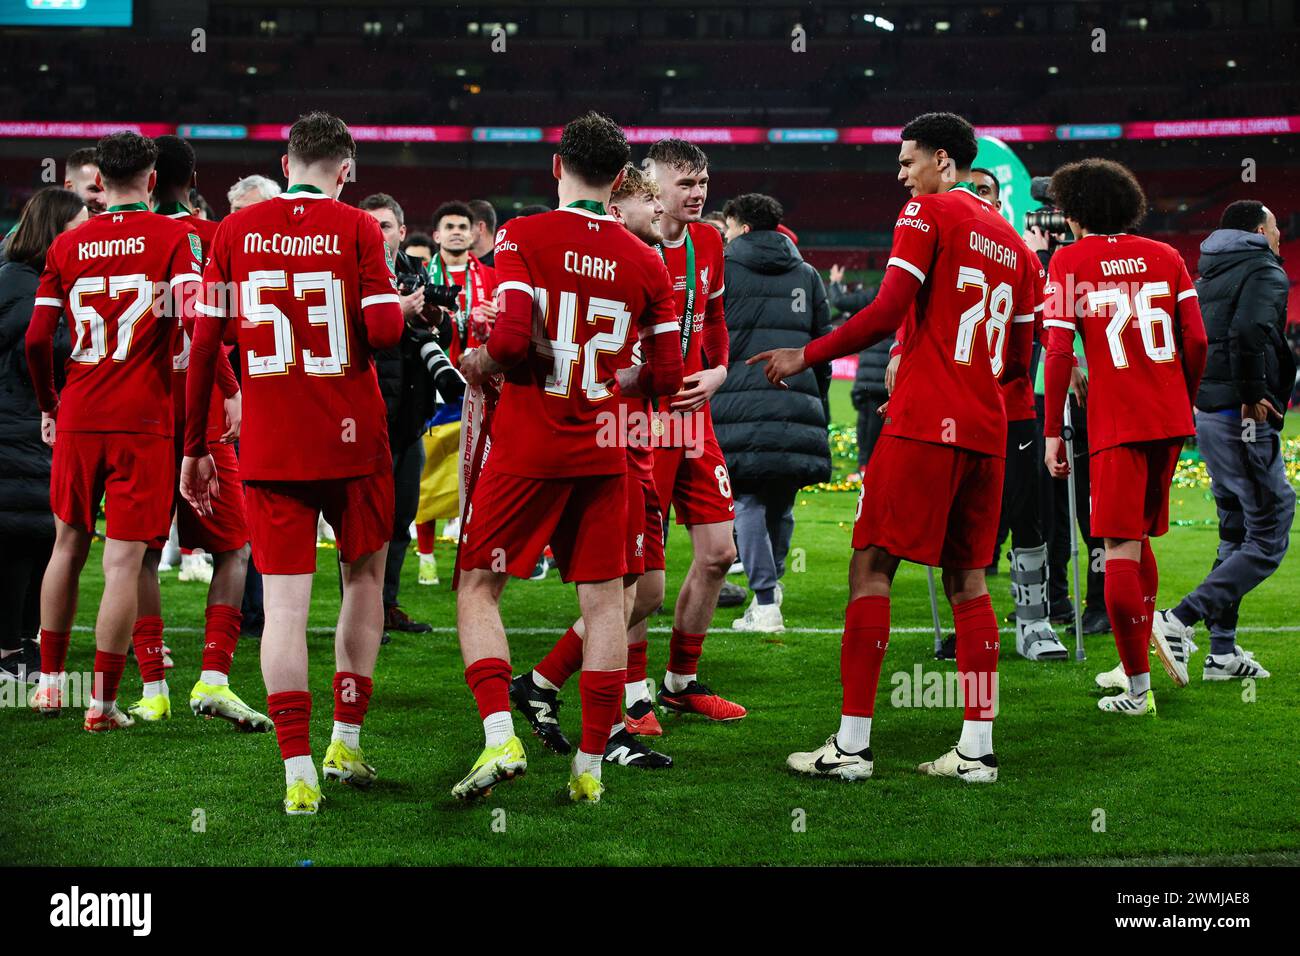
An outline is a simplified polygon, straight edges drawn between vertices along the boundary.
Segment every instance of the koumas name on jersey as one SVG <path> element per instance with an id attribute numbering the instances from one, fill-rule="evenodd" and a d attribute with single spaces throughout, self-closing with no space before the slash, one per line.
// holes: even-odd
<path id="1" fill-rule="evenodd" d="M 63 431 L 132 433 L 172 436 L 174 423 L 170 408 L 173 350 L 178 319 L 191 306 L 198 291 L 202 255 L 200 241 L 188 224 L 155 214 L 143 203 L 114 207 L 53 240 L 38 288 L 26 343 L 33 382 L 41 410 L 52 413 L 58 408 L 58 428 Z M 60 313 L 66 314 L 73 348 L 66 365 L 66 380 L 62 393 L 55 393 L 52 363 L 52 340 Z"/>
<path id="2" fill-rule="evenodd" d="M 582 203 L 512 221 L 498 232 L 494 258 L 498 317 L 486 347 L 491 357 L 508 369 L 493 419 L 490 467 L 502 473 L 535 478 L 555 478 L 626 473 L 628 456 L 613 383 L 616 371 L 631 366 L 633 345 L 639 340 L 648 360 L 641 367 L 640 390 L 649 396 L 677 389 L 681 378 L 680 330 L 669 275 L 659 256 L 610 217 L 599 203 Z"/>
<path id="3" fill-rule="evenodd" d="M 1049 354 L 1045 374 L 1045 436 L 1061 435 L 1066 375 L 1062 358 L 1072 363 L 1075 332 L 1082 336 L 1089 375 L 1087 419 L 1090 452 L 1094 453 L 1118 445 L 1185 437 L 1195 433 L 1192 405 L 1204 357 L 1188 362 L 1182 348 L 1185 338 L 1204 340 L 1204 329 L 1195 288 L 1180 254 L 1169 245 L 1139 235 L 1089 235 L 1057 251 L 1050 262 L 1044 325 L 1048 333 Z"/>
<path id="4" fill-rule="evenodd" d="M 965 183 L 946 192 L 919 196 L 906 203 L 896 223 L 887 272 L 876 301 L 828 335 L 808 344 L 804 360 L 811 366 L 860 350 L 886 337 L 901 321 L 902 357 L 882 434 L 958 447 L 986 455 L 1005 458 L 1006 414 L 998 382 L 1022 375 L 1029 363 L 1035 312 L 1042 308 L 1042 272 L 1039 261 L 993 206 L 976 195 Z M 899 271 L 916 280 L 907 286 Z"/>
<path id="5" fill-rule="evenodd" d="M 223 335 L 239 343 L 244 402 L 240 444 L 240 477 L 252 481 L 312 481 L 368 475 L 390 465 L 386 413 L 374 370 L 372 350 L 393 346 L 401 336 L 402 321 L 392 265 L 378 225 L 370 215 L 305 186 L 295 186 L 278 197 L 234 213 L 219 223 L 204 276 L 204 292 L 191 351 L 187 392 L 186 455 L 197 457 L 206 453 L 206 416 L 192 413 L 195 401 L 206 407 L 212 389 L 215 354 Z"/>

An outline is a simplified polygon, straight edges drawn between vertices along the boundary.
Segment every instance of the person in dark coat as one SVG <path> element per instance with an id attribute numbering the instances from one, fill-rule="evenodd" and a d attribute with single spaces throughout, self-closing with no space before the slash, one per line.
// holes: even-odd
<path id="1" fill-rule="evenodd" d="M 0 463 L 0 601 L 0 680 L 34 683 L 41 667 L 38 646 L 40 585 L 54 544 L 55 528 L 49 500 L 53 450 L 42 441 L 41 415 L 26 362 L 25 339 L 46 254 L 56 236 L 88 219 L 86 205 L 73 191 L 51 186 L 33 195 L 23 210 L 19 227 L 8 243 L 0 267 Z M 56 386 L 61 387 L 62 370 L 72 348 L 67 326 L 61 325 L 55 337 Z"/>
<path id="2" fill-rule="evenodd" d="M 864 470 L 884 424 L 878 408 L 888 400 L 889 391 L 886 385 L 886 373 L 894 340 L 890 338 L 859 353 L 857 370 L 851 392 L 851 400 L 857 415 L 858 466 L 860 475 Z M 846 319 L 867 306 L 874 300 L 877 291 L 875 287 L 865 287 L 856 291 L 849 291 L 844 284 L 844 268 L 838 265 L 831 265 L 828 297 L 833 315 L 840 314 Z"/>
<path id="3" fill-rule="evenodd" d="M 1219 547 L 1210 573 L 1175 607 L 1157 612 L 1152 627 L 1180 637 L 1184 648 L 1196 622 L 1206 622 L 1212 645 L 1202 667 L 1205 681 L 1270 677 L 1258 660 L 1235 645 L 1240 600 L 1277 570 L 1287 552 L 1297 496 L 1286 476 L 1280 434 L 1297 366 L 1286 338 L 1288 282 L 1279 254 L 1280 234 L 1274 213 L 1257 200 L 1242 200 L 1227 205 L 1218 228 L 1202 243 L 1197 292 L 1209 342 L 1206 367 L 1195 401 L 1197 443 L 1209 473 L 1219 518 Z"/>
<path id="4" fill-rule="evenodd" d="M 737 545 L 755 600 L 733 626 L 739 630 L 774 632 L 782 630 L 779 580 L 782 575 L 794 525 L 793 506 L 798 490 L 807 485 L 828 480 L 831 474 L 827 401 L 831 372 L 829 364 L 790 378 L 787 389 L 772 389 L 759 366 L 748 367 L 744 360 L 767 349 L 802 346 L 830 330 L 830 308 L 819 273 L 801 257 L 791 239 L 776 230 L 784 211 L 776 199 L 758 194 L 746 194 L 729 201 L 722 210 L 727 224 L 725 315 L 730 338 L 730 362 L 726 381 L 712 399 L 713 423 L 730 475 L 735 504 Z"/>

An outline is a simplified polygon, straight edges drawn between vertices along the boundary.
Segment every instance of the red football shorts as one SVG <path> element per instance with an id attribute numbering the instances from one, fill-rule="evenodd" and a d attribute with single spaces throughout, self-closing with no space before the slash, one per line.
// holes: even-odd
<path id="1" fill-rule="evenodd" d="M 953 569 L 986 568 L 992 561 L 997 543 L 1005 460 L 954 446 L 881 435 L 872 453 L 863 481 L 852 539 L 854 549 L 878 546 L 894 556 L 924 565 Z"/>
<path id="2" fill-rule="evenodd" d="M 60 520 L 83 531 L 93 532 L 99 501 L 105 500 L 106 536 L 114 540 L 148 542 L 168 535 L 175 475 L 172 437 L 135 433 L 58 431 L 54 448 L 50 488 L 51 510 Z"/>
<path id="3" fill-rule="evenodd" d="M 734 521 L 734 504 L 727 467 L 711 425 L 703 433 L 694 447 L 656 447 L 654 451 L 654 477 L 658 500 L 662 508 L 674 507 L 677 524 L 691 526 Z"/>
<path id="4" fill-rule="evenodd" d="M 177 485 L 175 495 L 175 514 L 180 547 L 187 550 L 200 549 L 210 554 L 239 550 L 249 539 L 245 517 L 244 487 L 240 478 L 238 461 L 233 445 L 213 441 L 208 448 L 216 465 L 219 488 L 218 497 L 212 500 L 213 512 L 212 516 L 204 516 L 195 511 L 181 495 L 179 489 L 179 478 L 181 455 L 177 457 Z M 150 548 L 155 550 L 163 548 L 165 537 L 150 544 Z"/>
<path id="5" fill-rule="evenodd" d="M 1169 524 L 1169 493 L 1184 439 L 1177 438 L 1114 446 L 1094 453 L 1090 457 L 1091 513 L 1091 532 L 1096 537 L 1139 541 L 1145 536 L 1160 536 L 1167 532 Z"/>
<path id="6" fill-rule="evenodd" d="M 459 561 L 462 569 L 485 569 L 527 579 L 549 542 L 564 582 L 597 582 L 620 578 L 627 573 L 626 537 L 628 524 L 626 474 L 547 479 L 509 475 L 493 469 L 490 455 L 476 484 L 461 531 Z"/>
<path id="7" fill-rule="evenodd" d="M 639 478 L 629 474 L 627 484 L 627 576 L 639 575 L 649 571 L 665 569 L 662 518 L 653 481 Z"/>
<path id="8" fill-rule="evenodd" d="M 346 564 L 379 550 L 391 540 L 394 516 L 394 488 L 391 467 L 383 466 L 372 475 L 301 482 L 249 481 L 245 483 L 246 514 L 255 566 L 264 574 L 309 574 L 316 570 L 317 517 L 322 514 L 334 531 L 339 554 Z"/>

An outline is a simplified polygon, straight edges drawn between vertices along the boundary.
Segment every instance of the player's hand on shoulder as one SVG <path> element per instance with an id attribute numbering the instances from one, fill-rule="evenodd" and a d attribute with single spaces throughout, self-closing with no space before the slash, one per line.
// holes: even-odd
<path id="1" fill-rule="evenodd" d="M 218 497 L 220 492 L 215 463 L 211 455 L 199 457 L 185 456 L 182 461 L 180 481 L 180 490 L 183 497 L 202 515 L 209 516 L 213 513 L 212 500 Z"/>
<path id="2" fill-rule="evenodd" d="M 1068 476 L 1070 468 L 1070 464 L 1064 453 L 1064 441 L 1059 437 L 1045 437 L 1045 450 L 1044 461 L 1049 473 L 1055 478 L 1064 478 Z"/>

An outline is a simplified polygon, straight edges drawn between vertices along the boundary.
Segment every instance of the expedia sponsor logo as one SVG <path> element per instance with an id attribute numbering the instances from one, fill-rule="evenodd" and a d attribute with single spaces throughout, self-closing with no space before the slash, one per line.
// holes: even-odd
<path id="1" fill-rule="evenodd" d="M 921 219 L 905 216 L 900 218 L 896 222 L 896 228 L 903 226 L 907 226 L 915 228 L 923 232 L 929 232 L 931 228 L 930 224 Z"/>

